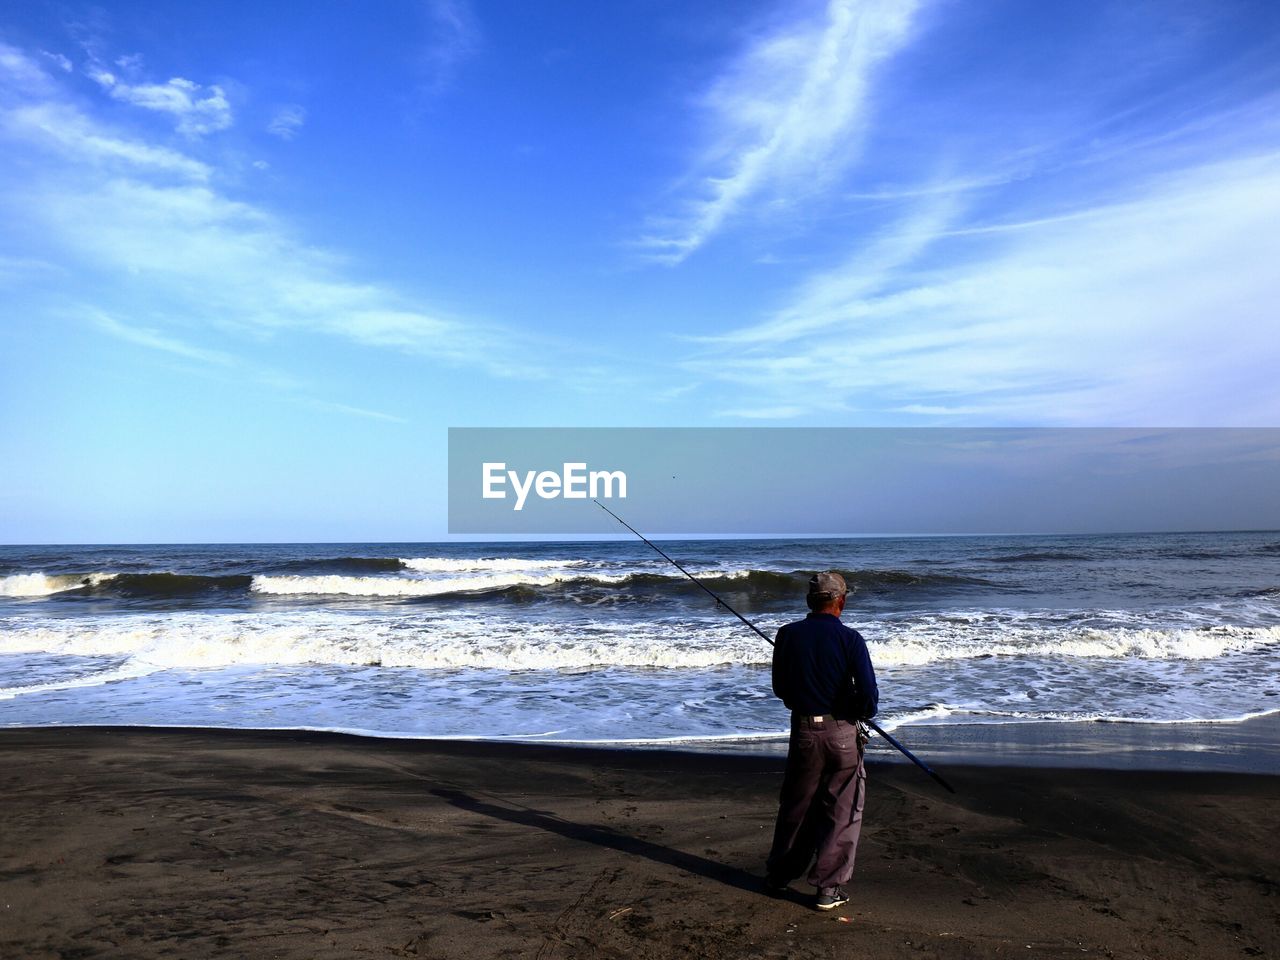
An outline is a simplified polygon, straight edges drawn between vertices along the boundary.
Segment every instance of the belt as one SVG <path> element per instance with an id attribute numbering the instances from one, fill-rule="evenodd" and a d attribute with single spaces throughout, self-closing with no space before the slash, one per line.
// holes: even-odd
<path id="1" fill-rule="evenodd" d="M 801 720 L 816 723 L 820 723 L 839 720 L 841 718 L 828 714 L 821 715 L 803 714 L 796 712 L 792 712 L 792 720 Z"/>

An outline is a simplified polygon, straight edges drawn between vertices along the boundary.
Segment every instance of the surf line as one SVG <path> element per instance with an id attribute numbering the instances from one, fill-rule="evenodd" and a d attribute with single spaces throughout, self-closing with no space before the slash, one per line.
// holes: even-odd
<path id="1" fill-rule="evenodd" d="M 598 500 L 593 498 L 594 503 L 620 523 L 679 570 L 713 599 L 719 605 L 731 613 L 772 647 L 776 644 L 752 622 L 744 617 L 692 574 L 682 565 Z M 948 791 L 954 794 L 955 790 L 949 783 L 896 739 L 884 730 L 872 720 L 868 719 L 862 722 Z"/>

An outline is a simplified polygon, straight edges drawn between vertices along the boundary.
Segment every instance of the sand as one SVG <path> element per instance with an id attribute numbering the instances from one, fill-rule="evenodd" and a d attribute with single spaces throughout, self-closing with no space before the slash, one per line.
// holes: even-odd
<path id="1" fill-rule="evenodd" d="M 781 770 L 780 758 L 363 739 L 331 734 L 57 728 L 0 731 L 0 958 L 158 957 L 636 957 L 1076 957 L 1229 958 L 1280 956 L 1279 776 L 965 765 L 944 768 L 959 792 L 953 797 L 906 764 L 872 764 L 864 834 L 849 905 L 826 914 L 812 910 L 812 889 L 797 883 L 792 897 L 772 900 L 758 890 Z"/>

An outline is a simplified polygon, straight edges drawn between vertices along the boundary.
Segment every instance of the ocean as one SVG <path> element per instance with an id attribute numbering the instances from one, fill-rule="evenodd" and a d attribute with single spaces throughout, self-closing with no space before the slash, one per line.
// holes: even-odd
<path id="1" fill-rule="evenodd" d="M 563 743 L 776 749 L 785 742 L 788 717 L 768 687 L 771 648 L 640 541 L 598 542 L 0 547 L 0 725 L 161 725 L 328 730 L 402 737 L 508 739 Z M 662 547 L 767 634 L 803 615 L 805 580 L 816 569 L 841 569 L 852 589 L 844 619 L 866 637 L 881 686 L 880 725 L 1001 723 L 1010 721 L 1235 722 L 1280 710 L 1280 533 L 1244 533 L 662 541 Z"/>

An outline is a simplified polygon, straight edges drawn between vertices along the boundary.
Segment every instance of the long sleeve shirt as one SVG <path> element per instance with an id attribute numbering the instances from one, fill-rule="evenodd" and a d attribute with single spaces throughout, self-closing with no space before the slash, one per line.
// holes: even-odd
<path id="1" fill-rule="evenodd" d="M 777 633 L 772 666 L 772 682 L 774 693 L 794 712 L 813 715 L 831 715 L 846 719 L 869 719 L 875 715 L 878 705 L 878 686 L 864 638 L 855 630 L 844 625 L 837 616 L 827 613 L 809 613 L 806 619 L 782 626 Z"/>

